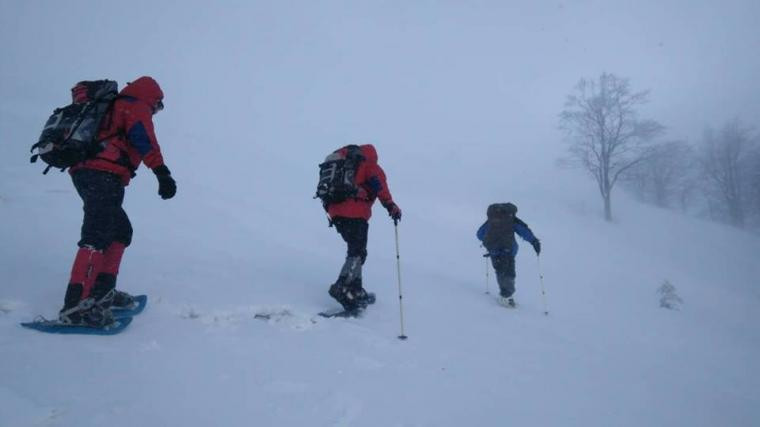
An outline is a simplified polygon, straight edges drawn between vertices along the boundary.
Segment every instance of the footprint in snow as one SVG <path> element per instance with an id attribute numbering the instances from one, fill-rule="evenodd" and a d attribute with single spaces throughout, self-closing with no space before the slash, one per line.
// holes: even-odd
<path id="1" fill-rule="evenodd" d="M 0 315 L 6 315 L 16 310 L 22 305 L 20 302 L 12 301 L 4 300 L 6 301 L 0 301 Z"/>
<path id="2" fill-rule="evenodd" d="M 298 330 L 309 329 L 317 321 L 310 316 L 306 316 L 298 313 L 286 306 L 272 306 L 268 307 L 256 306 L 246 306 L 224 310 L 217 310 L 206 313 L 202 312 L 191 306 L 186 306 L 180 310 L 179 315 L 181 318 L 200 321 L 203 324 L 215 326 L 228 326 L 248 321 L 252 319 L 262 321 L 271 324 L 281 325 L 290 328 Z"/>

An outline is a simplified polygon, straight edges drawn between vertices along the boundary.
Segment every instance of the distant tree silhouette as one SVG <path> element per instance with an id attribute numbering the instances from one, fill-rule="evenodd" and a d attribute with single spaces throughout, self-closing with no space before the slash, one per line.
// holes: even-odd
<path id="1" fill-rule="evenodd" d="M 564 109 L 560 115 L 560 126 L 566 132 L 570 146 L 569 150 L 573 163 L 589 172 L 596 181 L 604 203 L 604 214 L 607 221 L 612 221 L 612 210 L 611 195 L 615 185 L 624 173 L 647 157 L 649 150 L 649 143 L 664 131 L 664 127 L 655 120 L 639 120 L 637 108 L 647 102 L 648 91 L 632 93 L 628 79 L 620 78 L 612 74 L 604 73 L 596 80 L 581 79 L 572 94 L 568 95 Z"/>
<path id="2" fill-rule="evenodd" d="M 724 214 L 732 225 L 744 228 L 751 198 L 756 191 L 754 187 L 753 176 L 757 171 L 753 170 L 754 141 L 751 129 L 742 125 L 738 119 L 727 123 L 718 131 L 707 129 L 704 134 L 700 155 L 703 177 L 706 184 L 705 193 L 712 210 Z"/>

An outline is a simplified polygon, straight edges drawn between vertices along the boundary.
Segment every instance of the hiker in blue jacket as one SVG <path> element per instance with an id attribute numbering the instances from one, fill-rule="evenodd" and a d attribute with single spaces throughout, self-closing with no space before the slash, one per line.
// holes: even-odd
<path id="1" fill-rule="evenodd" d="M 514 235 L 516 233 L 524 240 L 532 245 L 537 255 L 541 252 L 541 243 L 535 236 L 526 223 L 516 217 L 517 207 L 511 203 L 500 203 L 490 205 L 487 210 L 487 221 L 477 230 L 477 237 L 482 243 L 488 252 L 485 256 L 490 257 L 495 271 L 500 291 L 499 303 L 508 307 L 515 307 L 513 296 L 515 289 L 515 257 L 518 251 L 518 245 Z"/>

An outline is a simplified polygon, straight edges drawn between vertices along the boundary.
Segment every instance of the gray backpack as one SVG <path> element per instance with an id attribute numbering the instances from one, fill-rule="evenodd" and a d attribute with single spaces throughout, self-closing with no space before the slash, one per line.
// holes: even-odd
<path id="1" fill-rule="evenodd" d="M 361 148 L 356 145 L 349 145 L 328 155 L 324 162 L 319 165 L 319 178 L 315 198 L 320 198 L 324 206 L 335 203 L 339 203 L 356 196 L 358 189 L 355 182 L 355 175 L 358 168 L 364 157 L 361 153 Z"/>
<path id="2" fill-rule="evenodd" d="M 30 159 L 33 164 L 39 156 L 49 166 L 43 171 L 44 175 L 53 167 L 64 170 L 94 156 L 102 149 L 97 139 L 97 135 L 104 117 L 117 97 L 118 91 L 117 82 L 109 80 L 81 81 L 77 84 L 86 88 L 86 102 L 74 102 L 66 106 L 56 109 L 48 119 L 44 126 L 38 142 L 32 146 L 32 151 L 38 150 Z"/>
<path id="3" fill-rule="evenodd" d="M 487 250 L 492 251 L 507 249 L 511 249 L 514 241 L 514 231 L 513 226 L 517 207 L 511 203 L 499 203 L 490 205 L 487 210 L 487 218 L 488 229 L 483 240 L 483 244 Z"/>

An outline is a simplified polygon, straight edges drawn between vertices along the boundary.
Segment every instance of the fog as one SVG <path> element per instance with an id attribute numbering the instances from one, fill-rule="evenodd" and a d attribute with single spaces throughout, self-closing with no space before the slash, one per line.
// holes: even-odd
<path id="1" fill-rule="evenodd" d="M 0 0 L 0 376 L 0 425 L 132 425 L 137 417 L 145 425 L 237 425 L 254 420 L 262 425 L 505 425 L 505 413 L 518 425 L 752 425 L 758 418 L 758 289 L 760 239 L 749 232 L 641 204 L 618 187 L 613 195 L 614 222 L 605 223 L 597 184 L 583 171 L 557 167 L 569 146 L 558 124 L 566 99 L 581 78 L 593 79 L 606 72 L 630 79 L 632 91 L 652 91 L 640 114 L 667 127 L 660 139 L 697 143 L 706 127 L 737 119 L 750 126 L 760 118 L 760 1 L 481 1 L 271 2 L 141 1 L 121 2 Z M 165 93 L 165 109 L 154 116 L 158 141 L 179 188 L 175 199 L 160 200 L 154 175 L 143 166 L 128 187 L 124 206 L 136 231 L 119 275 L 119 289 L 151 296 L 148 309 L 119 337 L 49 336 L 19 327 L 39 314 L 52 317 L 60 307 L 81 224 L 81 205 L 68 176 L 29 162 L 30 149 L 52 109 L 70 103 L 70 89 L 78 80 L 113 79 L 122 86 L 143 74 L 156 78 Z M 316 313 L 336 304 L 326 294 L 345 256 L 345 245 L 326 220 L 315 194 L 319 163 L 333 150 L 349 143 L 374 143 L 396 202 L 402 207 L 400 264 L 396 264 L 393 225 L 380 205 L 374 208 L 363 284 L 379 298 L 360 320 L 314 320 Z M 484 259 L 475 234 L 489 203 L 511 201 L 542 242 L 541 263 L 525 242 L 517 259 L 517 310 L 506 312 L 494 302 L 495 280 L 484 276 Z M 408 341 L 398 341 L 397 266 L 402 265 Z M 673 284 L 683 302 L 682 310 L 663 310 L 657 291 L 664 283 Z M 274 312 L 276 319 L 263 323 L 254 314 Z"/>
<path id="2" fill-rule="evenodd" d="M 460 189 L 472 195 L 503 176 L 517 180 L 523 172 L 545 177 L 565 148 L 556 123 L 565 98 L 579 79 L 609 72 L 630 78 L 634 90 L 651 89 L 651 101 L 644 113 L 668 126 L 668 137 L 689 139 L 698 136 L 705 126 L 737 117 L 752 122 L 760 111 L 760 87 L 755 79 L 760 71 L 760 33 L 756 28 L 760 7 L 755 1 L 602 2 L 598 1 L 511 2 L 222 2 L 130 2 L 129 6 L 82 2 L 52 3 L 3 0 L 0 7 L 0 82 L 3 146 L 7 149 L 3 164 L 20 163 L 49 111 L 68 102 L 68 89 L 78 80 L 112 78 L 122 84 L 143 74 L 155 77 L 166 93 L 166 110 L 157 117 L 158 136 L 170 165 L 180 177 L 190 175 L 218 180 L 256 178 L 260 166 L 278 161 L 302 165 L 304 174 L 289 172 L 312 185 L 314 164 L 334 147 L 353 142 L 375 142 L 393 185 L 422 185 L 445 198 L 452 167 L 464 168 L 468 183 Z"/>
<path id="3" fill-rule="evenodd" d="M 50 110 L 69 102 L 69 88 L 78 80 L 108 78 L 123 84 L 141 75 L 152 75 L 164 89 L 166 109 L 154 118 L 166 162 L 178 182 L 178 199 L 161 205 L 155 196 L 155 179 L 142 168 L 127 192 L 126 205 L 140 237 L 140 221 L 149 221 L 162 208 L 174 219 L 186 218 L 188 227 L 173 226 L 174 233 L 192 234 L 196 242 L 252 239 L 245 232 L 223 229 L 224 218 L 249 216 L 252 228 L 289 227 L 306 247 L 335 238 L 327 233 L 321 207 L 313 199 L 318 163 L 335 148 L 350 143 L 375 143 L 395 199 L 405 212 L 407 236 L 423 252 L 436 221 L 454 219 L 474 232 L 488 202 L 512 200 L 538 227 L 561 219 L 549 199 L 596 217 L 602 215 L 595 182 L 580 171 L 557 169 L 556 162 L 568 149 L 559 126 L 559 113 L 578 80 L 610 72 L 630 79 L 633 91 L 651 90 L 650 101 L 640 113 L 667 126 L 665 139 L 696 140 L 705 128 L 736 118 L 752 123 L 759 115 L 760 33 L 756 28 L 760 10 L 758 2 L 621 2 L 591 1 L 539 2 L 222 2 L 133 2 L 128 7 L 90 2 L 1 2 L 0 19 L 0 140 L 5 151 L 0 164 L 9 178 L 0 187 L 5 199 L 24 191 L 72 191 L 67 177 L 41 175 L 25 161 Z M 445 236 L 442 251 L 452 256 L 467 244 Z M 74 210 L 80 201 L 72 196 L 69 205 Z M 31 219 L 23 218 L 18 226 L 27 227 Z M 10 183 L 27 182 L 22 189 Z"/>
<path id="4" fill-rule="evenodd" d="M 0 11 L 0 140 L 5 150 L 0 165 L 7 177 L 0 187 L 6 200 L 22 192 L 73 191 L 68 178 L 54 172 L 44 177 L 27 162 L 28 151 L 50 111 L 69 102 L 69 88 L 78 80 L 109 78 L 123 84 L 141 75 L 152 75 L 164 89 L 166 107 L 154 120 L 166 162 L 178 182 L 178 198 L 168 203 L 155 197 L 156 180 L 142 168 L 128 190 L 125 205 L 135 225 L 137 245 L 155 216 L 174 225 L 166 240 L 192 237 L 189 244 L 259 244 L 258 253 L 270 253 L 271 262 L 249 254 L 245 260 L 277 272 L 286 256 L 279 248 L 263 246 L 256 233 L 224 226 L 233 217 L 293 248 L 340 253 L 340 242 L 328 228 L 318 201 L 313 200 L 318 164 L 333 149 L 349 143 L 375 143 L 395 199 L 404 211 L 403 238 L 421 263 L 440 264 L 444 255 L 457 259 L 472 251 L 477 242 L 469 240 L 490 202 L 512 200 L 540 234 L 547 224 L 561 221 L 560 205 L 599 218 L 602 208 L 594 181 L 581 172 L 556 168 L 556 160 L 566 154 L 567 142 L 558 128 L 560 111 L 578 80 L 610 72 L 630 79 L 634 91 L 651 89 L 650 100 L 640 113 L 668 127 L 664 138 L 694 140 L 707 127 L 736 117 L 751 123 L 760 113 L 758 2 L 608 2 L 604 1 L 530 2 L 202 2 L 132 2 L 128 7 L 96 2 L 3 2 Z M 370 236 L 370 250 L 391 251 L 391 241 Z M 62 209 L 77 211 L 80 200 L 71 193 Z M 429 241 L 440 237 L 438 258 L 430 255 Z M 19 228 L 33 227 L 35 218 L 17 218 Z M 283 227 L 300 236 L 297 241 L 276 231 Z M 451 220 L 462 226 L 462 237 L 452 234 Z M 625 222 L 623 211 L 615 216 Z"/>

